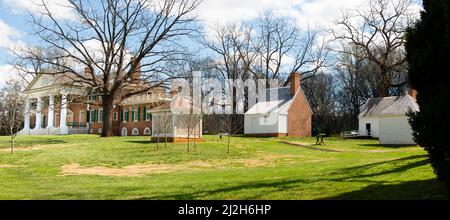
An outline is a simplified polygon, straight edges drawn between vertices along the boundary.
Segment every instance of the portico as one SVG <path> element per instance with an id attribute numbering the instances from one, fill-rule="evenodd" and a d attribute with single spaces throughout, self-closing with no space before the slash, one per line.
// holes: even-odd
<path id="1" fill-rule="evenodd" d="M 53 77 L 49 75 L 43 75 L 32 81 L 25 91 L 26 96 L 24 118 L 24 129 L 18 133 L 21 135 L 42 135 L 46 134 L 51 135 L 82 134 L 87 134 L 88 130 L 85 123 L 79 123 L 83 120 L 77 114 L 78 121 L 74 127 L 73 117 L 73 113 L 70 109 L 71 105 L 71 97 L 83 95 L 83 90 L 80 88 L 76 88 L 69 86 L 64 86 L 58 85 L 57 80 Z M 79 106 L 79 104 L 75 104 L 78 109 L 85 106 Z M 71 112 L 71 116 L 70 118 L 68 112 Z"/>
<path id="2" fill-rule="evenodd" d="M 69 129 L 67 125 L 67 117 L 68 103 L 67 94 L 58 95 L 56 94 L 52 94 L 48 96 L 40 96 L 38 97 L 28 96 L 26 100 L 24 123 L 24 129 L 19 133 L 22 134 L 69 134 Z M 58 123 L 55 123 L 55 114 L 59 115 Z M 31 127 L 32 123 L 32 114 L 35 120 L 34 127 Z M 55 99 L 57 99 L 58 107 L 55 103 Z"/>

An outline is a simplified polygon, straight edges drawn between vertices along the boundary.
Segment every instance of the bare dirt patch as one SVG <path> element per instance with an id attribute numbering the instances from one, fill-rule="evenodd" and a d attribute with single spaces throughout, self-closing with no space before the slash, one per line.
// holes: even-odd
<path id="1" fill-rule="evenodd" d="M 14 150 L 14 152 L 29 151 L 40 150 L 43 148 L 39 147 L 15 147 Z M 0 151 L 3 152 L 10 152 L 11 150 L 11 148 L 1 148 Z"/>
<path id="2" fill-rule="evenodd" d="M 258 158 L 246 159 L 208 160 L 210 161 L 205 161 L 201 160 L 185 162 L 177 164 L 166 164 L 162 163 L 156 164 L 139 164 L 122 167 L 112 167 L 100 166 L 84 167 L 79 164 L 71 164 L 63 165 L 61 173 L 63 176 L 84 175 L 116 176 L 141 176 L 152 173 L 156 174 L 159 173 L 168 173 L 180 171 L 186 171 L 214 169 L 220 169 L 232 167 L 244 167 L 248 168 L 255 167 L 274 167 L 278 163 L 280 159 L 285 159 L 294 158 L 297 156 L 283 155 L 268 155 L 266 156 L 262 156 Z"/>
<path id="3" fill-rule="evenodd" d="M 4 164 L 0 164 L 0 168 L 16 168 L 21 166 L 18 165 Z"/>
<path id="4" fill-rule="evenodd" d="M 321 146 L 323 145 L 318 145 L 306 143 L 300 142 L 293 142 L 283 141 L 279 143 L 281 143 L 290 145 L 295 146 L 301 147 L 312 150 L 315 150 L 329 152 L 343 152 L 339 150 L 330 149 L 326 149 L 328 148 Z"/>

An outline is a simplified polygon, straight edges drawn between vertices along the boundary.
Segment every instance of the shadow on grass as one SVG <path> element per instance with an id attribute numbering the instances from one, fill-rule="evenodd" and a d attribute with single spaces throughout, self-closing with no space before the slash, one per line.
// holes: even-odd
<path id="1" fill-rule="evenodd" d="M 138 140 L 134 141 L 124 141 L 128 143 L 141 144 L 151 144 L 152 143 L 151 140 Z"/>
<path id="2" fill-rule="evenodd" d="M 352 181 L 371 182 L 365 178 L 367 178 L 404 172 L 414 168 L 424 166 L 429 164 L 430 162 L 426 155 L 417 155 L 413 156 L 397 159 L 368 164 L 340 169 L 337 173 L 349 175 L 346 177 L 333 179 L 333 181 Z M 400 166 L 397 166 L 393 169 L 388 170 L 384 170 L 380 172 L 372 173 L 372 172 L 365 174 L 360 174 L 368 169 L 375 168 L 376 166 L 393 163 L 397 163 L 399 162 L 406 162 L 408 163 Z M 417 159 L 421 159 L 423 160 L 418 160 Z M 413 160 L 417 160 L 418 161 L 413 161 Z M 411 161 L 413 162 L 407 162 Z"/>
<path id="3" fill-rule="evenodd" d="M 407 161 L 419 159 L 424 159 L 418 162 L 420 162 L 421 163 L 416 163 L 415 166 L 408 166 L 411 164 L 407 164 L 408 168 L 413 168 L 417 166 L 425 165 L 429 163 L 427 155 L 413 155 L 415 156 L 411 156 L 397 159 L 383 161 L 374 163 L 356 166 L 344 168 L 340 170 L 341 172 L 346 173 L 354 171 L 358 171 L 364 169 L 368 169 L 376 166 L 385 164 L 392 163 Z M 398 171 L 404 171 L 406 170 L 404 167 L 403 169 Z"/>
<path id="4" fill-rule="evenodd" d="M 422 180 L 403 182 L 396 184 L 384 184 L 380 183 L 369 185 L 359 190 L 348 192 L 335 196 L 324 198 L 321 200 L 414 200 L 418 199 L 423 200 L 449 200 L 448 196 L 445 191 L 443 184 L 435 179 L 431 179 L 427 180 Z"/>
<path id="5" fill-rule="evenodd" d="M 301 187 L 301 185 L 308 184 L 314 185 L 324 181 L 334 183 L 342 182 L 357 183 L 365 183 L 370 185 L 360 189 L 338 195 L 321 199 L 331 200 L 336 199 L 448 199 L 444 185 L 435 179 L 400 182 L 387 181 L 372 179 L 372 177 L 397 173 L 401 173 L 413 168 L 423 166 L 430 163 L 426 155 L 418 155 L 387 161 L 346 168 L 339 171 L 349 175 L 343 178 L 320 178 L 315 180 L 291 179 L 275 181 L 253 182 L 244 183 L 237 185 L 217 189 L 175 194 L 154 196 L 150 197 L 140 198 L 153 200 L 166 199 L 185 200 L 200 199 L 209 196 L 219 195 L 227 193 L 236 193 L 237 196 L 241 190 L 258 190 L 258 193 L 252 195 L 247 198 L 239 198 L 242 199 L 258 199 L 262 196 L 266 195 L 268 190 L 271 193 L 283 191 L 294 190 Z M 387 170 L 375 173 L 363 174 L 358 173 L 364 169 L 376 167 L 384 164 L 400 162 L 406 162 L 406 164 Z"/>
<path id="6" fill-rule="evenodd" d="M 370 147 L 385 148 L 402 148 L 409 147 L 413 147 L 416 145 L 391 145 L 375 144 L 361 144 L 360 146 Z"/>
<path id="7" fill-rule="evenodd" d="M 263 190 L 265 188 L 270 189 L 271 192 L 288 190 L 297 186 L 302 183 L 304 184 L 308 182 L 300 179 L 296 179 L 294 180 L 273 181 L 261 182 L 248 182 L 237 185 L 211 190 L 207 190 L 188 193 L 184 193 L 165 195 L 146 197 L 139 198 L 138 200 L 186 200 L 201 199 L 208 196 L 225 193 L 234 192 L 238 193 L 238 191 L 243 190 L 255 190 L 259 189 Z M 248 198 L 239 198 L 242 199 L 258 199 L 258 197 L 265 195 L 265 191 L 260 191 L 260 195 L 254 195 Z"/>
<path id="8" fill-rule="evenodd" d="M 69 143 L 67 142 L 62 140 L 48 139 L 42 139 L 38 140 L 16 140 L 16 146 L 19 147 L 25 147 L 39 145 L 45 145 L 60 144 Z M 8 141 L 6 142 L 4 142 L 0 143 L 0 148 L 5 148 L 10 147 L 10 142 Z"/>
<path id="9" fill-rule="evenodd" d="M 395 200 L 393 199 L 407 200 L 416 199 L 423 200 L 427 199 L 440 200 L 448 199 L 448 195 L 447 195 L 443 184 L 435 179 L 428 180 L 423 180 L 403 182 L 395 184 L 389 184 L 383 181 L 375 182 L 361 189 L 352 191 L 329 197 L 320 198 L 317 200 Z M 299 179 L 293 180 L 286 180 L 266 182 L 244 183 L 238 185 L 211 190 L 198 191 L 189 193 L 172 194 L 138 198 L 137 200 L 188 200 L 203 199 L 206 197 L 233 193 L 234 198 L 249 200 L 256 200 L 270 193 L 296 190 L 297 187 L 299 191 L 302 184 L 314 184 L 318 181 L 307 181 Z M 253 193 L 247 197 L 238 197 L 242 190 L 257 190 L 257 193 Z M 289 199 L 293 198 L 285 198 Z"/>
<path id="10" fill-rule="evenodd" d="M 296 143 L 285 141 L 280 141 L 279 143 L 285 144 L 293 146 L 301 147 L 312 150 L 315 150 L 327 152 L 333 152 L 338 153 L 336 152 L 340 152 L 342 151 L 331 150 L 333 149 L 328 149 L 316 147 L 313 146 L 320 146 L 322 145 L 318 145 L 310 144 L 312 145 L 307 145 Z"/>

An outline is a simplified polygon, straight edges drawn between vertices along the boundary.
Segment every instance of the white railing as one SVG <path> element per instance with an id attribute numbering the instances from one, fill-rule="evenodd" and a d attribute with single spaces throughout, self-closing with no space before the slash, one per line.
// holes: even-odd
<path id="1" fill-rule="evenodd" d="M 346 138 L 357 137 L 359 136 L 359 132 L 358 130 L 354 130 L 352 131 L 345 131 L 341 132 L 341 138 Z"/>

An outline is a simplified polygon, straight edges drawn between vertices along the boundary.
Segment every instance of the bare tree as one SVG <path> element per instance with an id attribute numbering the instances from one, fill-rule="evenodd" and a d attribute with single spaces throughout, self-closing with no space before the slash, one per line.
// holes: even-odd
<path id="1" fill-rule="evenodd" d="M 74 19 L 58 19 L 49 8 L 46 1 L 42 0 L 37 6 L 43 10 L 41 14 L 32 16 L 32 23 L 36 30 L 36 34 L 47 47 L 60 51 L 54 55 L 41 57 L 32 50 L 27 51 L 31 58 L 52 66 L 51 74 L 64 74 L 70 77 L 73 84 L 82 83 L 98 93 L 103 99 L 102 105 L 104 110 L 102 136 L 112 136 L 112 107 L 116 99 L 122 100 L 137 94 L 145 92 L 163 84 L 174 76 L 166 67 L 165 62 L 187 51 L 178 42 L 182 37 L 189 36 L 198 30 L 195 26 L 195 17 L 191 15 L 202 0 L 110 0 L 98 2 L 83 0 L 68 0 L 66 5 L 74 14 Z M 80 65 L 89 69 L 88 74 L 83 74 Z M 142 75 L 136 76 L 136 71 L 140 71 Z M 60 58 L 67 62 L 57 62 Z M 129 85 L 133 85 L 133 89 L 127 89 Z"/>
<path id="2" fill-rule="evenodd" d="M 350 47 L 345 50 L 353 50 L 352 52 L 342 53 L 337 56 L 337 64 L 335 70 L 335 80 L 338 85 L 337 94 L 336 98 L 338 111 L 340 111 L 341 117 L 345 118 L 343 127 L 347 129 L 355 129 L 358 125 L 358 116 L 362 107 L 368 99 L 376 95 L 377 93 L 377 85 L 379 77 L 373 63 L 365 59 L 363 53 L 356 47 Z"/>
<path id="3" fill-rule="evenodd" d="M 187 137 L 187 152 L 189 155 L 190 151 L 190 147 L 191 137 L 193 136 L 195 142 L 195 140 L 196 136 L 200 136 L 199 130 L 197 130 L 198 127 L 201 122 L 202 116 L 201 114 L 196 114 L 191 110 L 190 109 L 190 113 L 177 115 L 177 121 L 178 119 L 181 126 L 179 126 L 185 130 Z"/>
<path id="4" fill-rule="evenodd" d="M 220 123 L 223 129 L 227 134 L 227 154 L 230 155 L 231 138 L 241 130 L 244 122 L 241 117 L 237 118 L 234 118 L 238 116 L 231 114 L 221 114 L 220 117 Z M 235 123 L 237 121 L 240 123 Z"/>
<path id="5" fill-rule="evenodd" d="M 15 140 L 18 133 L 21 130 L 24 119 L 24 104 L 23 87 L 23 83 L 19 81 L 9 81 L 6 85 L 0 92 L 0 98 L 1 102 L 0 111 L 0 125 L 3 125 L 3 129 L 6 134 L 10 136 L 11 146 L 11 153 L 12 155 L 14 150 L 15 144 Z"/>
<path id="6" fill-rule="evenodd" d="M 312 79 L 305 82 L 302 86 L 307 97 L 312 110 L 314 112 L 313 119 L 314 128 L 318 131 L 329 134 L 336 129 L 337 116 L 336 111 L 336 98 L 337 84 L 334 78 L 331 74 L 323 73 L 319 73 Z"/>
<path id="7" fill-rule="evenodd" d="M 254 21 L 249 23 L 220 26 L 213 29 L 211 37 L 204 41 L 204 45 L 213 51 L 217 55 L 216 68 L 224 82 L 230 79 L 233 80 L 262 79 L 266 79 L 266 87 L 270 86 L 269 80 L 274 79 L 278 79 L 280 85 L 286 85 L 290 82 L 287 76 L 292 72 L 301 71 L 304 80 L 311 78 L 322 68 L 327 67 L 328 53 L 325 41 L 320 41 L 321 33 L 318 29 L 302 31 L 297 28 L 296 24 L 285 17 L 277 17 L 270 13 L 265 13 Z M 239 97 L 235 87 L 233 87 L 232 98 L 232 115 L 223 116 L 220 120 L 233 120 L 231 127 L 237 128 L 244 118 L 238 116 L 240 100 L 244 102 L 243 110 L 246 111 L 250 108 L 248 101 L 248 91 L 245 87 L 244 97 Z M 227 83 L 224 83 L 224 88 L 230 87 Z M 288 62 L 288 60 L 294 60 L 294 62 Z M 225 88 L 224 94 L 228 92 Z"/>
<path id="8" fill-rule="evenodd" d="M 164 141 L 165 147 L 167 147 L 168 139 L 168 134 L 169 130 L 172 126 L 173 121 L 173 117 L 172 114 L 168 111 L 163 111 L 163 112 L 159 114 L 160 119 L 159 117 L 160 124 L 164 133 Z M 173 131 L 172 132 L 173 134 Z"/>
<path id="9" fill-rule="evenodd" d="M 37 76 L 46 72 L 51 72 L 55 67 L 60 66 L 67 65 L 66 60 L 62 51 L 54 48 L 30 47 L 32 48 L 9 50 L 14 55 L 9 62 L 11 66 L 12 66 L 17 70 L 18 76 L 28 84 Z M 57 65 L 50 64 L 43 61 L 47 57 L 54 57 L 53 62 L 57 63 Z"/>
<path id="10" fill-rule="evenodd" d="M 258 19 L 256 31 L 258 33 L 253 41 L 258 45 L 257 50 L 258 56 L 256 64 L 257 71 L 263 74 L 266 80 L 273 79 L 279 79 L 286 78 L 281 75 L 288 75 L 293 72 L 301 72 L 303 81 L 314 76 L 321 68 L 326 67 L 328 52 L 324 38 L 321 43 L 319 39 L 321 32 L 317 29 L 312 29 L 300 30 L 294 22 L 285 17 L 277 17 L 270 13 L 265 13 L 262 17 Z M 292 63 L 286 63 L 288 58 L 293 59 Z"/>
<path id="11" fill-rule="evenodd" d="M 244 79 L 249 77 L 252 70 L 250 67 L 256 58 L 256 53 L 251 37 L 252 28 L 250 27 L 234 25 L 228 25 L 224 26 L 220 26 L 213 28 L 213 39 L 211 40 L 204 39 L 203 44 L 208 48 L 215 52 L 220 58 L 215 64 L 215 68 L 220 72 L 222 79 L 226 80 L 231 79 L 235 80 L 238 79 Z"/>
<path id="12" fill-rule="evenodd" d="M 377 90 L 375 96 L 388 96 L 400 90 L 396 89 L 393 93 L 391 88 L 396 88 L 406 86 L 406 77 L 407 71 L 404 53 L 404 49 L 406 28 L 410 25 L 414 17 L 410 0 L 371 0 L 368 8 L 343 12 L 342 18 L 335 23 L 338 29 L 333 31 L 334 38 L 344 46 L 336 52 L 359 56 L 362 52 L 363 58 L 375 65 L 376 70 L 380 77 L 377 86 Z M 347 46 L 359 48 L 358 50 L 346 50 Z M 353 54 L 355 51 L 359 54 Z"/>

